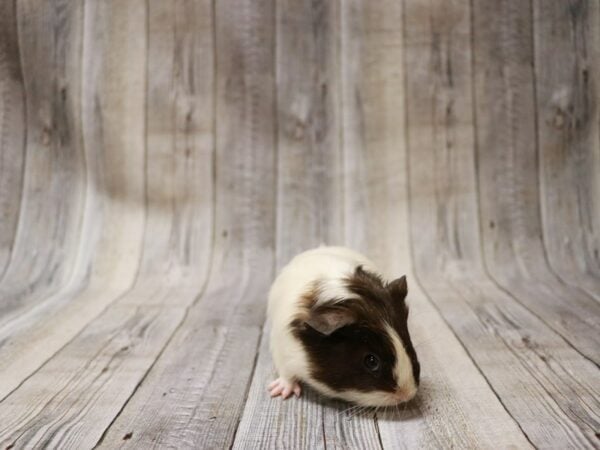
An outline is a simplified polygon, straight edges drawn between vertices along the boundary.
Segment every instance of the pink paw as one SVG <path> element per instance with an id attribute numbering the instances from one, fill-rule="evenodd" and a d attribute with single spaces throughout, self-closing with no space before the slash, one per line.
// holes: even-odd
<path id="1" fill-rule="evenodd" d="M 301 388 L 298 382 L 293 381 L 293 382 L 288 381 L 282 378 L 278 378 L 269 384 L 268 389 L 270 393 L 271 397 L 281 396 L 284 400 L 290 397 L 292 393 L 297 397 L 299 397 L 301 393 Z"/>

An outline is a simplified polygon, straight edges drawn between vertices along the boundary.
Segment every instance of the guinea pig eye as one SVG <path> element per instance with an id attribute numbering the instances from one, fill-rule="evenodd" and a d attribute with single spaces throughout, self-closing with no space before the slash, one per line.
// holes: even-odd
<path id="1" fill-rule="evenodd" d="M 380 367 L 380 361 L 378 357 L 376 355 L 372 354 L 367 354 L 364 359 L 364 364 L 367 369 L 373 372 L 377 371 Z"/>

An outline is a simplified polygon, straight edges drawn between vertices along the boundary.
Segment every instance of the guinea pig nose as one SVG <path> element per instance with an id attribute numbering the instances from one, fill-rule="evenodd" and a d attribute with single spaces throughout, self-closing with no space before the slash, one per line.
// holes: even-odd
<path id="1" fill-rule="evenodd" d="M 402 387 L 396 390 L 396 398 L 397 398 L 399 402 L 406 402 L 412 399 L 416 395 L 417 389 L 414 387 Z"/>

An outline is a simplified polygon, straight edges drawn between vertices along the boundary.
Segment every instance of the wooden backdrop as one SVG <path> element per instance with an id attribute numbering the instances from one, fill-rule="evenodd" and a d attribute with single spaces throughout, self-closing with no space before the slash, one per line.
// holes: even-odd
<path id="1" fill-rule="evenodd" d="M 600 426 L 600 5 L 597 0 L 111 0 L 3 0 L 0 4 L 0 442 L 4 448 L 42 445 L 81 448 L 125 445 L 212 448 L 400 448 L 598 447 Z M 408 274 L 412 331 L 424 369 L 420 398 L 400 411 L 352 416 L 341 403 L 326 401 L 310 391 L 300 400 L 269 400 L 265 390 L 272 371 L 264 324 L 266 293 L 276 271 L 295 253 L 323 242 L 348 245 L 367 253 L 393 275 Z"/>

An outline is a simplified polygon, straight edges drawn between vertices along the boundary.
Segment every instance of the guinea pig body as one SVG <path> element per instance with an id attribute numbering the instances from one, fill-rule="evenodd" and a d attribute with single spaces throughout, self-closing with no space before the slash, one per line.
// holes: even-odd
<path id="1" fill-rule="evenodd" d="M 269 387 L 272 396 L 288 397 L 293 393 L 300 396 L 300 382 L 306 383 L 325 395 L 342 399 L 366 406 L 387 406 L 410 400 L 417 392 L 420 368 L 407 328 L 408 310 L 405 301 L 407 290 L 405 276 L 388 283 L 383 280 L 374 264 L 364 256 L 347 248 L 323 246 L 297 255 L 281 272 L 273 284 L 269 295 L 268 314 L 271 324 L 270 345 L 274 363 L 279 376 Z"/>

